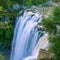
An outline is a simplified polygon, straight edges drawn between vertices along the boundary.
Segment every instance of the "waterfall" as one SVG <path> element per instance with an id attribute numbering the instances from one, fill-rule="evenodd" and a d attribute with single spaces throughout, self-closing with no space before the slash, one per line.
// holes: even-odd
<path id="1" fill-rule="evenodd" d="M 39 40 L 34 49 L 32 52 L 32 55 L 25 58 L 23 59 L 26 60 L 37 60 L 37 58 L 39 54 L 40 49 L 45 49 L 46 51 L 49 47 L 48 36 L 48 34 L 44 34 Z"/>
<path id="2" fill-rule="evenodd" d="M 17 19 L 17 22 L 15 27 L 13 40 L 12 45 L 11 55 L 10 60 L 22 60 L 27 57 L 30 56 L 32 56 L 34 54 L 33 50 L 36 50 L 36 46 L 39 41 L 39 39 L 38 35 L 40 32 L 40 37 L 44 35 L 45 33 L 42 31 L 38 31 L 36 26 L 38 22 L 41 22 L 42 18 L 41 19 L 42 15 L 38 12 L 33 12 L 33 13 L 29 11 L 25 11 L 24 14 Z M 40 41 L 40 43 L 41 43 L 41 42 Z"/>

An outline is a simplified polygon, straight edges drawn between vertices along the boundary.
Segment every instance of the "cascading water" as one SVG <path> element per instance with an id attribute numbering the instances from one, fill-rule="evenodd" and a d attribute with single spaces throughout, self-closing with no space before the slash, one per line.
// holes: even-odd
<path id="1" fill-rule="evenodd" d="M 38 38 L 39 31 L 37 30 L 36 26 L 38 22 L 42 20 L 41 16 L 43 16 L 37 12 L 31 13 L 33 12 L 27 11 L 29 12 L 25 11 L 23 15 L 24 16 L 19 17 L 19 19 L 17 21 L 16 26 L 14 32 L 14 36 L 12 46 L 12 50 L 10 60 L 22 60 L 27 57 L 33 55 L 32 53 L 35 47 L 38 42 L 39 39 Z M 40 38 L 44 33 L 42 30 L 41 32 L 40 35 L 41 33 Z"/>

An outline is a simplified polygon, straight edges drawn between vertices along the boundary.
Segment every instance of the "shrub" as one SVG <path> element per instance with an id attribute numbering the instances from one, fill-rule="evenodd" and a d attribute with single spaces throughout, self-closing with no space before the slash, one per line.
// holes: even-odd
<path id="1" fill-rule="evenodd" d="M 53 16 L 52 17 L 50 16 L 42 21 L 42 25 L 46 28 L 45 29 L 49 34 L 49 38 L 50 46 L 50 50 L 54 52 L 55 53 L 55 57 L 54 60 L 60 60 L 60 6 L 58 6 L 54 8 L 53 11 Z"/>
<path id="2" fill-rule="evenodd" d="M 1 23 L 4 25 L 0 25 L 0 40 L 1 44 L 0 42 L 0 47 L 2 47 L 6 49 L 10 49 L 11 43 L 11 42 L 13 35 L 14 25 L 13 24 L 9 22 L 10 23 L 6 22 L 7 23 L 4 22 L 0 22 Z"/>

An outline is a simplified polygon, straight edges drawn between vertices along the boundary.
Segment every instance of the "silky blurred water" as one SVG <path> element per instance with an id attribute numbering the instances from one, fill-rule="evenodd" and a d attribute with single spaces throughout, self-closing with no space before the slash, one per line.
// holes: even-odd
<path id="1" fill-rule="evenodd" d="M 23 15 L 17 19 L 17 22 L 15 27 L 13 40 L 12 45 L 11 55 L 10 60 L 22 60 L 27 57 L 32 55 L 32 51 L 33 51 L 36 45 L 38 40 L 38 36 L 39 32 L 36 27 L 37 23 L 42 20 L 41 16 L 43 15 L 39 14 L 39 12 L 35 12 L 33 13 L 29 11 L 25 11 Z M 41 33 L 41 35 L 43 34 L 45 33 Z"/>

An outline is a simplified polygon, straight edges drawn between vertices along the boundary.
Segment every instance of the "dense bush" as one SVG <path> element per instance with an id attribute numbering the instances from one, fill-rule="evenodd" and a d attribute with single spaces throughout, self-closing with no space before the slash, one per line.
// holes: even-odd
<path id="1" fill-rule="evenodd" d="M 0 5 L 6 7 L 10 7 L 14 4 L 17 3 L 21 5 L 26 5 L 24 4 L 28 5 L 26 6 L 36 4 L 37 5 L 45 2 L 49 0 L 1 0 Z M 4 6 L 2 3 L 2 2 L 5 4 Z M 7 2 L 6 3 L 6 1 L 7 1 Z M 8 3 L 9 3 L 9 4 L 8 5 Z"/>
<path id="2" fill-rule="evenodd" d="M 0 22 L 0 46 L 1 48 L 10 49 L 12 39 L 13 35 L 14 25 L 12 22 Z"/>
<path id="3" fill-rule="evenodd" d="M 55 53 L 55 57 L 54 60 L 60 60 L 60 34 L 57 34 L 53 36 L 50 36 L 49 40 L 51 44 L 50 49 Z"/>
<path id="4" fill-rule="evenodd" d="M 48 1 L 49 0 L 27 0 L 23 1 L 24 5 L 28 6 L 28 7 L 33 5 L 37 5 L 42 4 Z"/>
<path id="5" fill-rule="evenodd" d="M 54 52 L 55 54 L 54 60 L 60 60 L 60 6 L 58 6 L 54 8 L 53 11 L 52 16 L 47 17 L 49 18 L 44 19 L 42 23 L 45 28 L 45 29 L 49 34 L 49 41 L 51 45 L 50 46 L 50 50 Z"/>

